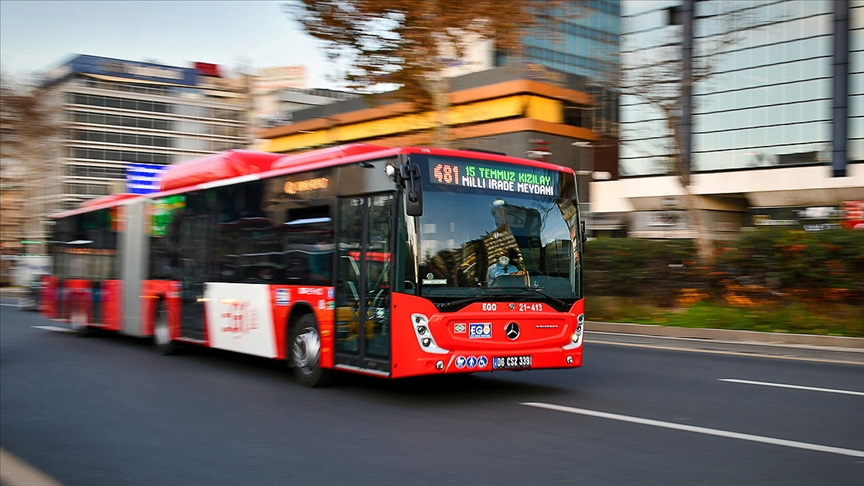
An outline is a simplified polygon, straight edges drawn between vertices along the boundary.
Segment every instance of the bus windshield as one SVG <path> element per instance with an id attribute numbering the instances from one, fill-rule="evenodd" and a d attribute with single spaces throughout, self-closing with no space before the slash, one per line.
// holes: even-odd
<path id="1" fill-rule="evenodd" d="M 546 196 L 483 190 L 440 191 L 432 184 L 425 192 L 424 213 L 418 220 L 420 272 L 418 278 L 420 294 L 440 304 L 444 299 L 503 298 L 510 300 L 520 296 L 527 300 L 552 299 L 571 305 L 579 296 L 574 247 L 578 232 L 578 217 L 574 202 L 568 199 Z"/>

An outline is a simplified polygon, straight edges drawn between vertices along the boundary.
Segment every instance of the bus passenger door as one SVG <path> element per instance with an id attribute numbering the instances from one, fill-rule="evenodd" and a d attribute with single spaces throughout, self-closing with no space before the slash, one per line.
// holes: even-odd
<path id="1" fill-rule="evenodd" d="M 204 288 L 209 263 L 208 246 L 213 240 L 212 232 L 214 227 L 211 216 L 207 214 L 181 216 L 179 223 L 180 238 L 178 250 L 181 280 L 181 337 L 205 340 L 204 319 Z"/>
<path id="2" fill-rule="evenodd" d="M 395 199 L 392 194 L 367 197 L 353 197 L 339 200 L 338 208 L 339 226 L 336 301 L 336 363 L 369 370 L 390 372 L 390 318 L 391 232 Z"/>

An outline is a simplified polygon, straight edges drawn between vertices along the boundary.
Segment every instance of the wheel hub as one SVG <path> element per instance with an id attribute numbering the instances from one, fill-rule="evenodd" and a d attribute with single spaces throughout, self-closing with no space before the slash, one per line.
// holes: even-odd
<path id="1" fill-rule="evenodd" d="M 296 336 L 293 345 L 293 353 L 295 365 L 299 368 L 307 369 L 317 365 L 320 352 L 320 337 L 315 329 L 307 328 Z"/>

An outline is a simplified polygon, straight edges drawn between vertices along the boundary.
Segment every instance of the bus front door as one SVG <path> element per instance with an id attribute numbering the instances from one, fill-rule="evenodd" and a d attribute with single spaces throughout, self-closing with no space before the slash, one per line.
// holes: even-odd
<path id="1" fill-rule="evenodd" d="M 336 364 L 384 373 L 390 373 L 390 318 L 391 232 L 395 198 L 391 193 L 373 196 L 340 199 L 338 209 L 339 225 L 336 306 Z"/>

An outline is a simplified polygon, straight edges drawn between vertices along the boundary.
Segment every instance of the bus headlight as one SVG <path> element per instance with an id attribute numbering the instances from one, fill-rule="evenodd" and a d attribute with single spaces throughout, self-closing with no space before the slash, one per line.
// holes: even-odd
<path id="1" fill-rule="evenodd" d="M 412 314 L 411 319 L 412 325 L 419 343 L 423 351 L 436 354 L 446 354 L 450 351 L 440 348 L 437 344 L 428 327 L 428 319 L 425 315 L 417 313 L 418 314 Z"/>
<path id="2" fill-rule="evenodd" d="M 585 318 L 584 313 L 577 316 L 577 324 L 576 329 L 571 338 L 571 342 L 562 349 L 569 350 L 576 349 L 581 345 L 583 337 L 584 325 Z"/>

